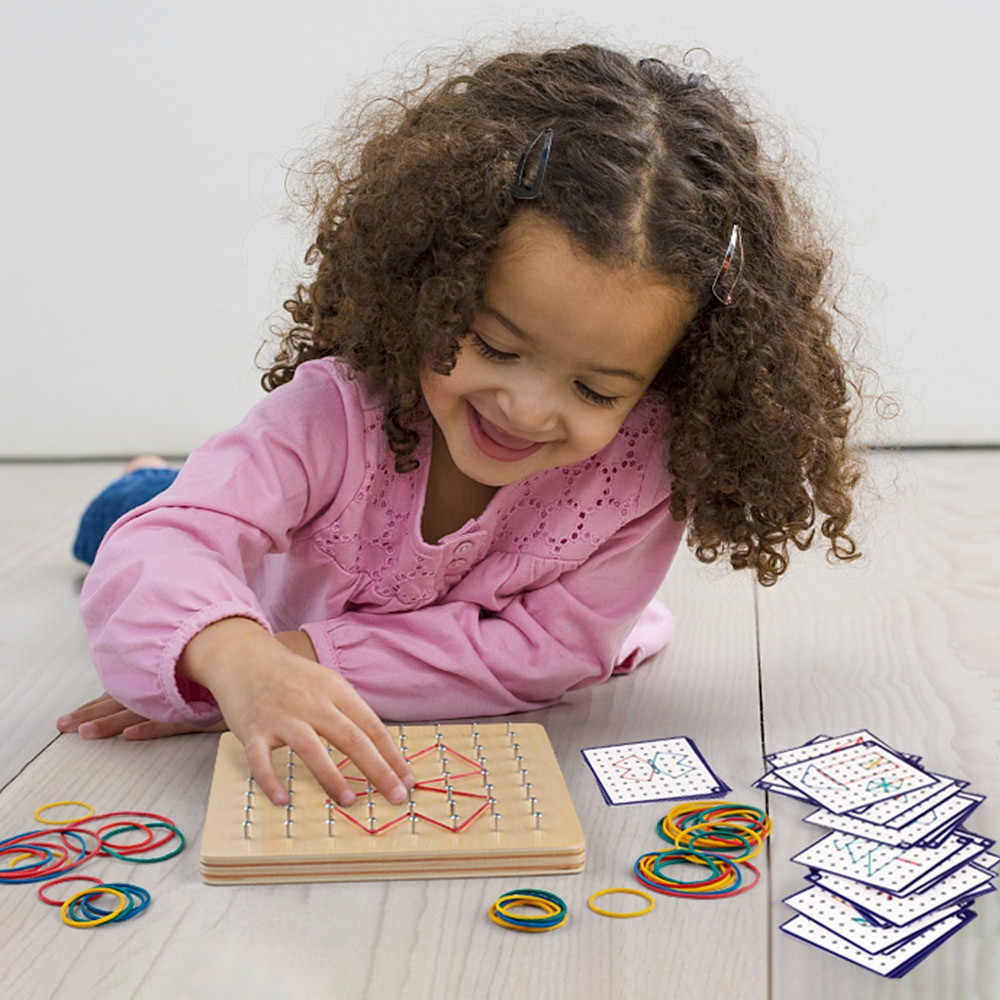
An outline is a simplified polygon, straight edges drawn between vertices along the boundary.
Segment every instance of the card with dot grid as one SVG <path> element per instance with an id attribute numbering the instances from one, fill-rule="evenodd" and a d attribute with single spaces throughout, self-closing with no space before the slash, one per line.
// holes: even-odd
<path id="1" fill-rule="evenodd" d="M 833 813 L 840 814 L 892 798 L 935 783 L 935 777 L 909 762 L 891 750 L 873 742 L 865 742 L 798 762 L 774 768 L 772 772 Z"/>
<path id="2" fill-rule="evenodd" d="M 581 753 L 595 776 L 605 800 L 612 805 L 657 801 L 692 799 L 725 795 L 731 789 L 714 773 L 693 741 L 685 736 L 584 749 Z"/>

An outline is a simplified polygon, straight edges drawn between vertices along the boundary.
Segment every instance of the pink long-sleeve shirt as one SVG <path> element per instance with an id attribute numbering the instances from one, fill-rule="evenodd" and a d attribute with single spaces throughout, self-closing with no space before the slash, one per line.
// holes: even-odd
<path id="1" fill-rule="evenodd" d="M 192 454 L 169 490 L 116 522 L 103 543 L 83 589 L 81 607 L 93 659 L 109 694 L 149 719 L 209 725 L 221 717 L 210 693 L 176 676 L 176 663 L 187 642 L 208 624 L 241 615 L 275 631 L 304 628 L 322 664 L 339 672 L 384 719 L 438 719 L 499 714 L 541 708 L 558 701 L 565 692 L 603 681 L 614 671 L 628 671 L 667 643 L 672 624 L 668 611 L 652 601 L 682 537 L 683 524 L 670 517 L 664 407 L 648 396 L 636 406 L 611 444 L 586 462 L 545 471 L 497 491 L 483 514 L 433 545 L 423 540 L 420 529 L 431 443 L 429 415 L 421 427 L 417 472 L 398 474 L 384 431 L 385 391 L 363 377 L 350 378 L 340 363 L 327 359 L 301 365 L 292 381 L 264 397 L 237 428 L 217 435 Z"/>

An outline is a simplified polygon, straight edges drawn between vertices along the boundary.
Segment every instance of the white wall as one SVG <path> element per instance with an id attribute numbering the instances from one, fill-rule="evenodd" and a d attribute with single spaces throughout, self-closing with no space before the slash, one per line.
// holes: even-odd
<path id="1" fill-rule="evenodd" d="M 785 0 L 632 0 L 539 0 L 526 6 L 394 0 L 132 0 L 6 0 L 0 8 L 0 229 L 3 330 L 0 457 L 122 455 L 145 449 L 182 454 L 215 430 L 234 423 L 259 393 L 253 357 L 306 242 L 276 217 L 283 200 L 283 162 L 302 144 L 310 126 L 335 114 L 344 90 L 368 73 L 403 63 L 423 49 L 507 31 L 527 22 L 587 26 L 608 42 L 704 45 L 716 59 L 741 63 L 744 78 L 778 114 L 792 122 L 797 144 L 820 168 L 864 297 L 861 303 L 888 387 L 899 391 L 905 409 L 889 437 L 915 443 L 1000 443 L 1000 396 L 995 387 L 1000 337 L 990 321 L 1000 260 L 993 52 L 1000 9 L 985 0 L 840 0 L 835 4 Z"/>

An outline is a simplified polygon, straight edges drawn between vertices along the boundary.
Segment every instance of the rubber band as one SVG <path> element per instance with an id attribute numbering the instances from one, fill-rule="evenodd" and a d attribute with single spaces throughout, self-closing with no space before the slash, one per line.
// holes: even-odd
<path id="1" fill-rule="evenodd" d="M 67 829 L 76 828 L 79 824 L 89 821 L 94 822 L 104 820 L 118 820 L 122 823 L 132 821 L 137 817 L 141 819 L 151 819 L 161 822 L 170 822 L 169 818 L 159 814 L 132 810 L 119 810 L 90 816 L 76 820 L 66 824 Z"/>
<path id="2" fill-rule="evenodd" d="M 692 856 L 697 852 L 678 850 L 674 852 L 662 852 L 642 856 L 635 864 L 634 873 L 638 881 L 653 891 L 666 895 L 690 898 L 725 898 L 745 892 L 754 887 L 760 879 L 760 871 L 750 862 L 735 863 L 722 856 L 701 855 L 704 860 Z M 698 882 L 692 882 L 671 878 L 663 874 L 662 868 L 666 865 L 685 862 L 709 864 L 713 876 Z M 744 867 L 754 873 L 753 881 L 744 883 L 741 871 Z"/>
<path id="3" fill-rule="evenodd" d="M 49 822 L 50 829 L 37 829 L 0 840 L 0 884 L 50 883 L 59 877 L 64 876 L 99 854 L 145 863 L 164 861 L 177 855 L 187 846 L 183 834 L 175 824 L 158 814 L 130 811 L 118 811 L 99 815 L 89 814 L 61 827 Z M 129 830 L 145 832 L 147 838 L 136 844 L 108 847 L 107 840 Z M 36 818 L 45 823 L 39 814 L 50 808 L 73 803 L 92 810 L 89 804 L 72 800 L 47 803 L 36 810 Z M 175 837 L 178 842 L 176 847 L 159 856 L 139 858 L 138 853 L 147 854 L 170 843 Z M 83 823 L 108 819 L 117 820 L 119 824 L 109 823 L 95 831 Z M 161 836 L 155 836 L 150 827 L 161 827 L 167 832 Z M 154 822 L 138 822 L 136 818 L 153 818 Z M 8 868 L 3 865 L 5 855 L 11 858 Z M 92 837 L 93 844 L 89 848 L 85 837 Z M 27 856 L 38 860 L 25 862 Z M 76 917 L 76 909 L 70 915 Z"/>
<path id="4" fill-rule="evenodd" d="M 67 925 L 75 927 L 94 927 L 114 920 L 127 909 L 131 909 L 133 905 L 131 897 L 120 890 L 102 885 L 83 890 L 70 896 L 60 907 L 62 919 Z M 82 920 L 74 916 L 72 912 L 73 907 L 82 897 L 102 893 L 116 896 L 120 901 L 119 905 L 113 910 L 93 919 Z"/>
<path id="5" fill-rule="evenodd" d="M 15 882 L 20 884 L 47 881 L 76 867 L 95 856 L 99 848 L 99 842 L 91 851 L 87 851 L 83 839 L 76 830 L 36 830 L 0 841 L 0 854 L 17 851 L 23 852 L 28 850 L 51 851 L 52 855 L 50 865 L 29 869 L 24 866 L 14 870 L 0 868 L 0 883 L 10 883 Z M 76 858 L 69 855 L 72 849 L 67 840 L 70 836 L 78 841 Z M 44 843 L 44 839 L 59 834 L 60 844 Z"/>
<path id="6" fill-rule="evenodd" d="M 746 842 L 742 839 L 748 836 L 761 844 L 771 831 L 771 822 L 769 817 L 757 807 L 736 803 L 709 801 L 683 803 L 673 808 L 658 824 L 657 831 L 662 838 L 675 846 L 685 846 L 683 842 L 694 828 L 702 829 L 708 832 L 708 836 L 698 838 L 706 841 L 702 849 L 715 850 L 737 849 Z"/>
<path id="7" fill-rule="evenodd" d="M 594 912 L 603 916 L 615 918 L 629 918 L 641 916 L 652 911 L 655 905 L 654 898 L 642 890 L 620 887 L 615 887 L 600 890 L 592 894 L 588 900 L 588 906 Z M 648 904 L 645 908 L 636 911 L 620 912 L 612 911 L 601 908 L 595 904 L 595 900 L 609 894 L 626 894 L 638 896 L 646 900 Z"/>
<path id="8" fill-rule="evenodd" d="M 94 816 L 94 807 L 88 803 L 77 800 L 62 800 L 48 803 L 37 808 L 34 813 L 34 817 L 37 822 L 50 826 L 65 826 L 81 822 Z M 50 809 L 65 806 L 78 806 L 88 811 L 83 816 L 71 821 L 43 819 L 40 814 Z"/>
<path id="9" fill-rule="evenodd" d="M 644 855 L 636 861 L 636 873 L 641 882 L 657 891 L 672 895 L 709 894 L 726 891 L 741 885 L 742 877 L 736 864 L 723 857 L 682 849 Z M 709 867 L 710 875 L 700 880 L 685 880 L 672 878 L 663 872 L 663 867 L 686 863 L 699 864 Z"/>
<path id="10" fill-rule="evenodd" d="M 27 883 L 46 880 L 65 869 L 69 861 L 69 851 L 59 844 L 49 844 L 21 840 L 19 844 L 0 849 L 0 854 L 13 854 L 11 865 L 0 869 L 0 883 Z M 40 859 L 30 863 L 15 864 L 18 860 L 27 854 Z M 46 836 L 48 832 L 42 831 L 42 835 Z"/>
<path id="11" fill-rule="evenodd" d="M 61 907 L 66 901 L 64 900 L 54 900 L 45 895 L 45 890 L 57 884 L 73 881 L 87 881 L 95 885 L 103 885 L 101 880 L 90 876 L 78 875 L 69 875 L 60 877 L 39 886 L 37 893 L 40 900 L 49 905 Z"/>
<path id="12" fill-rule="evenodd" d="M 55 854 L 51 848 L 41 845 L 28 845 L 9 849 L 13 856 L 4 873 L 16 876 L 22 873 L 28 872 L 35 875 L 38 869 L 44 867 L 54 860 Z M 24 859 L 36 859 L 27 864 L 18 864 Z"/>
<path id="13" fill-rule="evenodd" d="M 147 849 L 152 850 L 168 842 L 171 838 L 170 833 L 160 842 L 156 844 L 153 843 L 155 836 L 149 826 L 136 822 L 132 822 L 116 825 L 116 821 L 100 827 L 96 832 L 102 843 L 102 852 L 106 852 L 107 841 L 117 834 L 138 830 L 146 834 L 145 839 L 133 844 L 115 845 L 115 849 L 121 854 L 129 854 L 135 852 L 141 852 Z"/>
<path id="14" fill-rule="evenodd" d="M 169 821 L 159 822 L 153 821 L 145 825 L 150 828 L 165 828 L 171 831 L 171 835 L 152 845 L 147 849 L 154 849 L 168 842 L 173 837 L 177 837 L 178 845 L 174 849 L 162 855 L 155 857 L 140 857 L 126 851 L 113 849 L 103 843 L 102 852 L 111 856 L 136 863 L 158 863 L 169 859 L 180 853 L 186 846 L 185 837 L 178 827 Z M 113 831 L 109 836 L 118 831 Z"/>
<path id="15" fill-rule="evenodd" d="M 568 918 L 568 909 L 565 902 L 556 895 L 542 890 L 532 889 L 518 889 L 501 895 L 490 907 L 489 916 L 492 921 L 500 926 L 513 930 L 538 933 L 555 929 L 562 926 Z M 543 911 L 541 916 L 534 916 L 511 912 L 511 907 L 527 907 Z"/>
<path id="16" fill-rule="evenodd" d="M 763 840 L 758 833 L 748 836 L 733 831 L 729 837 L 721 840 L 715 833 L 707 831 L 699 834 L 698 827 L 691 827 L 683 831 L 676 844 L 680 848 L 687 848 L 705 853 L 718 853 L 723 854 L 732 861 L 739 862 L 751 859 L 759 853 L 763 845 Z M 741 847 L 741 852 L 737 854 L 729 853 Z"/>
<path id="17" fill-rule="evenodd" d="M 691 898 L 726 898 L 749 890 L 759 882 L 761 872 L 748 860 L 759 854 L 772 829 L 771 820 L 762 809 L 749 805 L 711 800 L 687 802 L 675 806 L 661 819 L 656 828 L 658 835 L 672 845 L 672 850 L 644 854 L 636 862 L 633 869 L 636 879 L 646 887 L 661 894 Z M 708 867 L 709 872 L 704 879 L 687 880 L 672 877 L 664 872 L 667 867 L 686 863 Z M 754 874 L 752 880 L 746 881 L 743 874 L 744 868 Z"/>
<path id="18" fill-rule="evenodd" d="M 102 883 L 99 887 L 89 891 L 85 890 L 69 909 L 70 915 L 78 920 L 96 921 L 109 916 L 108 923 L 125 921 L 131 917 L 136 906 L 135 899 L 132 894 L 117 886 L 106 883 Z M 127 901 L 126 907 L 121 911 L 116 907 L 111 910 L 106 910 L 92 904 L 92 899 L 98 897 L 104 890 L 110 894 L 112 890 L 116 891 L 124 895 Z"/>
<path id="19" fill-rule="evenodd" d="M 117 890 L 128 895 L 130 904 L 125 910 L 114 917 L 114 922 L 122 922 L 133 918 L 141 913 L 148 907 L 151 897 L 150 893 L 142 887 L 127 883 L 102 883 L 102 888 Z M 82 897 L 79 904 L 81 910 L 89 918 L 94 919 L 108 915 L 109 911 L 104 910 L 94 905 L 91 899 L 91 893 L 85 893 Z"/>

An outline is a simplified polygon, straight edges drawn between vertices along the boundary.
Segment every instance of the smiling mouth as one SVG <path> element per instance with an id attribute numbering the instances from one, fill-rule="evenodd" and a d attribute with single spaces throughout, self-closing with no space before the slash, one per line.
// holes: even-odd
<path id="1" fill-rule="evenodd" d="M 477 412 L 472 406 L 468 404 L 468 422 L 473 442 L 482 453 L 493 460 L 505 462 L 514 462 L 522 460 L 533 455 L 544 447 L 547 442 L 536 442 L 514 436 L 509 434 Z"/>

